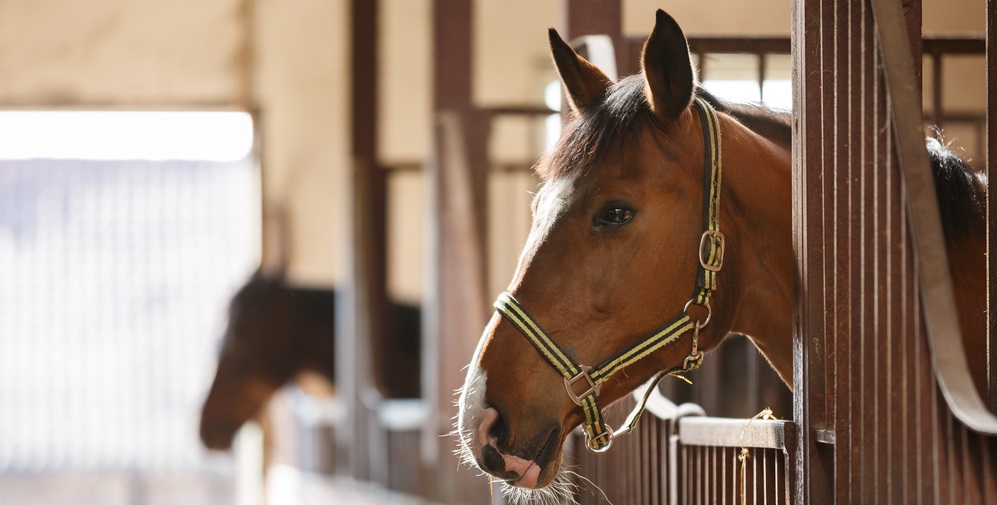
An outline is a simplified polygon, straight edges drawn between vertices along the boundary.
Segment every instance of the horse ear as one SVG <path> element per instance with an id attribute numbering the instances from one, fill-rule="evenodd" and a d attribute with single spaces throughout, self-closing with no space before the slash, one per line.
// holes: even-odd
<path id="1" fill-rule="evenodd" d="M 677 118 L 692 102 L 695 83 L 687 40 L 676 21 L 661 9 L 656 12 L 656 21 L 654 29 L 645 43 L 641 62 L 645 78 L 645 93 L 655 115 L 663 124 L 667 124 Z"/>
<path id="2" fill-rule="evenodd" d="M 552 55 L 559 75 L 566 92 L 568 104 L 576 115 L 604 96 L 608 88 L 614 82 L 594 65 L 579 55 L 566 43 L 561 38 L 554 28 L 550 28 L 549 36 Z"/>

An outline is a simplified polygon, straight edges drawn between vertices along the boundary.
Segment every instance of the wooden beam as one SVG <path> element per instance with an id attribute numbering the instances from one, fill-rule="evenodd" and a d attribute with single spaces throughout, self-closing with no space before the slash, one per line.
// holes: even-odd
<path id="1" fill-rule="evenodd" d="M 377 361 L 383 341 L 382 323 L 386 305 L 386 268 L 385 177 L 377 162 L 377 96 L 378 0 L 352 0 L 351 5 L 351 116 L 352 193 L 351 218 L 348 222 L 351 230 L 348 278 L 341 297 L 337 298 L 336 382 L 337 390 L 351 415 L 344 426 L 337 427 L 337 470 L 360 480 L 368 480 L 372 477 L 371 460 L 371 408 L 380 400 L 379 383 L 383 381 L 384 373 Z"/>
<path id="2" fill-rule="evenodd" d="M 608 35 L 612 41 L 617 62 L 623 62 L 626 55 L 622 33 L 622 9 L 620 0 L 563 0 L 564 30 L 562 36 L 569 41 L 585 35 Z"/>

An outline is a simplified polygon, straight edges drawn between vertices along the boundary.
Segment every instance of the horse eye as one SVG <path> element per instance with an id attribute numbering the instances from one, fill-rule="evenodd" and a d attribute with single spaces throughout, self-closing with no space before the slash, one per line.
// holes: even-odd
<path id="1" fill-rule="evenodd" d="M 600 224 L 617 225 L 621 225 L 626 223 L 632 219 L 634 212 L 632 208 L 621 205 L 611 205 L 604 210 L 600 218 Z"/>

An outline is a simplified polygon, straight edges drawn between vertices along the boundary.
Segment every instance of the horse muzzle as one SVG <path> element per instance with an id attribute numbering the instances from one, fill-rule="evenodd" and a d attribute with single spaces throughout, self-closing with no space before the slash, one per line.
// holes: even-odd
<path id="1" fill-rule="evenodd" d="M 561 443 L 559 426 L 553 425 L 541 431 L 541 436 L 530 437 L 529 442 L 513 448 L 511 442 L 513 438 L 506 420 L 497 409 L 489 407 L 473 417 L 475 426 L 468 426 L 472 439 L 469 448 L 477 464 L 482 470 L 512 486 L 533 489 L 547 485 L 556 473 L 556 468 L 551 468 L 560 452 Z"/>

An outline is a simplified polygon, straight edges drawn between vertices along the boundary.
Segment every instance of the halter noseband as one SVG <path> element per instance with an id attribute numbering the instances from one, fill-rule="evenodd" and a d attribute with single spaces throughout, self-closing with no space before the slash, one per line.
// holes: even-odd
<path id="1" fill-rule="evenodd" d="M 545 333 L 540 326 L 510 294 L 502 293 L 494 304 L 495 308 L 513 324 L 563 377 L 566 391 L 573 402 L 582 408 L 585 416 L 583 427 L 588 449 L 594 452 L 602 452 L 608 449 L 614 439 L 633 430 L 636 425 L 650 395 L 664 376 L 677 371 L 691 371 L 703 362 L 703 352 L 697 348 L 699 331 L 708 324 L 712 315 L 710 296 L 716 288 L 716 275 L 722 267 L 725 247 L 723 234 L 719 230 L 719 204 L 722 172 L 721 159 L 721 139 L 718 119 L 715 110 L 698 96 L 693 103 L 700 113 L 705 149 L 704 163 L 703 232 L 699 245 L 699 263 L 696 284 L 692 297 L 685 305 L 680 313 L 660 328 L 619 353 L 594 366 L 579 365 Z M 691 350 L 680 367 L 656 374 L 646 392 L 620 429 L 613 431 L 604 421 L 597 399 L 602 385 L 614 374 L 676 340 L 692 329 Z M 708 314 L 701 320 L 694 320 L 688 313 L 689 307 L 695 305 L 704 308 Z M 575 386 L 580 383 L 586 388 L 578 394 Z"/>

